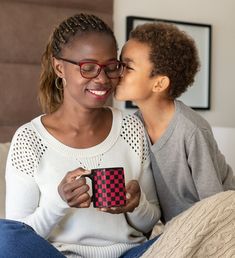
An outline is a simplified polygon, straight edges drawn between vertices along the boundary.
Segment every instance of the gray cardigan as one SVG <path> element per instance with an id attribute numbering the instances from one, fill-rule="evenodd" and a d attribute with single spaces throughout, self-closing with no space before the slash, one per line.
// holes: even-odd
<path id="1" fill-rule="evenodd" d="M 190 207 L 196 202 L 219 192 L 227 190 L 235 190 L 235 180 L 231 167 L 226 163 L 225 158 L 219 150 L 210 126 L 206 120 L 193 110 L 176 99 L 175 104 L 175 114 L 165 132 L 158 141 L 152 145 L 148 137 L 151 153 L 152 168 L 160 204 L 162 211 L 162 220 L 164 223 Z M 135 114 L 143 121 L 140 111 Z"/>

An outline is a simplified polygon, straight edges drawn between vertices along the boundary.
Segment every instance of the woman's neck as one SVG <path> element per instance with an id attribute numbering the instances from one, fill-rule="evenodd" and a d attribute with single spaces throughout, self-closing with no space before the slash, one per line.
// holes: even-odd
<path id="1" fill-rule="evenodd" d="M 45 116 L 42 122 L 47 129 L 52 135 L 63 143 L 71 147 L 80 148 L 86 148 L 94 146 L 98 144 L 104 140 L 108 135 L 111 129 L 112 125 L 112 113 L 110 109 L 106 108 L 89 109 L 77 110 L 68 110 L 62 107 L 52 114 Z"/>

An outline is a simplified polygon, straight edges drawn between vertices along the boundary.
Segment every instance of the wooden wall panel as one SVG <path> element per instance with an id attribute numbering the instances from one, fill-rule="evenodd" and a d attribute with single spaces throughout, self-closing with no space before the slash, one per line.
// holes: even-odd
<path id="1" fill-rule="evenodd" d="M 0 64 L 1 100 L 0 107 L 0 116 L 2 125 L 14 126 L 23 122 L 29 121 L 35 114 L 39 113 L 39 107 L 37 99 L 37 93 L 39 77 L 40 69 L 40 65 L 35 65 L 19 64 L 13 63 L 11 64 Z"/>
<path id="2" fill-rule="evenodd" d="M 2 34 L 0 46 L 0 62 L 8 62 L 34 64 L 40 64 L 40 58 L 46 44 L 48 38 L 53 28 L 65 18 L 74 14 L 77 12 L 87 12 L 87 10 L 79 8 L 80 9 L 70 8 L 63 8 L 55 6 L 29 4 L 14 2 L 0 2 L 1 7 L 0 10 L 0 18 L 1 34 Z M 106 13 L 94 12 L 100 17 L 110 24 L 112 24 L 112 17 Z"/>
<path id="3" fill-rule="evenodd" d="M 25 3 L 41 5 L 53 6 L 65 8 L 70 8 L 83 9 L 89 11 L 93 13 L 95 12 L 106 13 L 110 15 L 112 15 L 113 7 L 113 0 L 9 0 L 5 0 L 5 1 L 6 2 Z M 1 1 L 1 2 L 5 2 L 3 1 Z"/>

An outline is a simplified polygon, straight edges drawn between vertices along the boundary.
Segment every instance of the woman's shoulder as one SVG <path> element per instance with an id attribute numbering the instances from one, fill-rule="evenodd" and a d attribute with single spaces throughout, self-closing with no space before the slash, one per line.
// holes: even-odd
<path id="1" fill-rule="evenodd" d="M 38 141 L 41 141 L 41 139 L 39 140 L 40 136 L 38 131 L 36 127 L 37 123 L 39 125 L 41 122 L 41 116 L 39 116 L 20 126 L 16 131 L 12 139 L 12 143 L 14 143 L 18 142 L 18 144 L 21 143 L 32 145 L 34 142 Z"/>
<path id="2" fill-rule="evenodd" d="M 120 117 L 121 115 L 123 123 L 128 123 L 129 121 L 132 125 L 133 123 L 141 126 L 142 128 L 143 126 L 143 124 L 142 124 L 140 116 L 139 117 L 138 113 L 134 113 L 126 110 L 122 110 L 114 107 L 110 107 L 110 108 L 112 111 L 114 115 L 114 118 L 118 116 Z M 130 125 L 129 123 L 128 125 Z"/>
<path id="3" fill-rule="evenodd" d="M 121 137 L 125 143 L 140 157 L 142 157 L 142 162 L 144 163 L 149 155 L 148 141 L 147 140 L 144 126 L 140 119 L 135 114 L 129 113 L 125 111 L 115 109 L 121 116 L 122 117 L 121 122 L 120 139 Z"/>
<path id="4" fill-rule="evenodd" d="M 143 134 L 145 130 L 144 131 L 144 126 L 140 118 L 134 113 L 127 112 L 129 111 L 115 109 L 121 116 L 122 117 L 121 121 L 122 125 L 122 132 L 123 130 L 134 133 L 139 133 Z"/>

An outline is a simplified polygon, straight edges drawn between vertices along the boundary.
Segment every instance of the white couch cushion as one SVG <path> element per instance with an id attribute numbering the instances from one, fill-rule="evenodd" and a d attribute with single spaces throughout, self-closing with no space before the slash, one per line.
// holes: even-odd
<path id="1" fill-rule="evenodd" d="M 0 218 L 4 218 L 5 214 L 5 170 L 6 160 L 10 144 L 11 143 L 0 143 Z"/>

